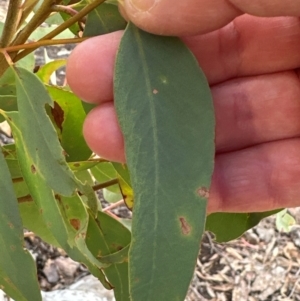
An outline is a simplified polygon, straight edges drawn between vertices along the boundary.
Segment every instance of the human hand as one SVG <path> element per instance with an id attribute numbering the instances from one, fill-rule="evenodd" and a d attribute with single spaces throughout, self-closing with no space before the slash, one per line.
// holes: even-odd
<path id="1" fill-rule="evenodd" d="M 261 211 L 300 205 L 300 94 L 299 75 L 297 70 L 300 66 L 300 20 L 300 0 L 291 0 L 283 1 L 277 0 L 270 1 L 264 0 L 247 1 L 231 0 L 187 0 L 183 1 L 157 0 L 153 7 L 145 11 L 134 8 L 129 0 L 124 0 L 122 12 L 140 27 L 153 33 L 175 35 L 181 36 L 183 40 L 193 52 L 207 77 L 212 89 L 216 115 L 216 161 L 210 194 L 208 211 L 242 212 Z M 122 31 L 92 38 L 79 45 L 73 52 L 67 65 L 67 79 L 72 89 L 83 99 L 99 105 L 87 116 L 84 127 L 84 134 L 88 144 L 99 155 L 110 160 L 125 162 L 123 138 L 117 122 L 113 104 L 113 71 L 116 52 L 122 35 Z M 146 5 L 146 0 L 141 0 L 142 6 Z M 278 17 L 287 15 L 295 17 Z"/>

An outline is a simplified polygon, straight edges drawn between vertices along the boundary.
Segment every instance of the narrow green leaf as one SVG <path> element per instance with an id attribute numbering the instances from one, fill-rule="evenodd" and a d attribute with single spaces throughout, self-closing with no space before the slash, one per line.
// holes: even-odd
<path id="1" fill-rule="evenodd" d="M 272 211 L 253 213 L 216 213 L 210 214 L 207 218 L 206 226 L 206 230 L 212 232 L 215 236 L 216 242 L 227 242 L 240 237 L 243 233 L 257 225 L 262 219 L 278 212 L 280 210 L 276 210 Z"/>
<path id="2" fill-rule="evenodd" d="M 99 183 L 105 182 L 110 180 L 116 178 L 117 175 L 115 170 L 111 162 L 103 162 L 91 168 L 91 172 L 95 178 Z M 119 193 L 120 191 L 118 184 L 107 187 L 108 190 L 115 193 Z"/>
<path id="3" fill-rule="evenodd" d="M 59 143 L 56 133 L 46 112 L 44 106 L 47 104 L 52 105 L 53 103 L 44 86 L 37 76 L 22 68 L 14 68 L 19 114 L 14 116 L 18 125 L 15 129 L 21 132 L 19 136 L 20 141 L 23 145 L 25 154 L 29 159 L 27 168 L 31 168 L 32 172 L 39 174 L 55 191 L 63 195 L 72 195 L 77 187 L 76 180 L 65 161 L 64 152 Z M 13 117 L 11 115 L 9 123 L 14 123 Z"/>
<path id="4" fill-rule="evenodd" d="M 17 103 L 17 99 L 15 95 L 0 95 L 0 109 L 4 110 L 5 111 L 17 111 L 18 109 Z M 3 122 L 5 119 L 1 114 L 0 117 L 0 122 Z"/>
<path id="5" fill-rule="evenodd" d="M 103 3 L 95 9 L 90 13 L 88 15 L 86 24 L 83 35 L 89 37 L 100 35 L 112 32 L 126 28 L 126 22 L 120 13 L 117 6 L 111 4 Z M 87 1 L 91 3 L 91 0 Z"/>
<path id="6" fill-rule="evenodd" d="M 41 80 L 43 82 L 48 85 L 52 74 L 58 69 L 66 65 L 66 60 L 64 59 L 58 59 L 56 60 L 55 60 L 46 64 L 40 68 L 36 74 Z"/>
<path id="7" fill-rule="evenodd" d="M 8 68 L 5 73 L 1 76 L 0 81 L 0 95 L 16 95 L 15 79 L 14 74 L 12 68 Z"/>
<path id="8" fill-rule="evenodd" d="M 68 164 L 72 171 L 80 171 L 89 169 L 98 164 L 98 162 L 94 161 L 79 161 L 77 162 L 69 162 Z"/>
<path id="9" fill-rule="evenodd" d="M 66 160 L 70 162 L 75 161 L 79 161 L 86 160 L 91 156 L 92 152 L 86 143 L 83 137 L 82 128 L 83 124 L 86 114 L 82 106 L 82 101 L 71 92 L 57 87 L 49 86 L 48 85 L 47 89 L 50 95 L 54 101 L 54 106 L 51 111 L 57 126 L 61 131 L 61 144 L 66 153 L 67 153 Z"/>
<path id="10" fill-rule="evenodd" d="M 22 59 L 16 63 L 16 66 L 19 67 L 26 69 L 32 72 L 34 68 L 35 64 L 35 60 L 34 55 L 35 54 L 31 53 L 27 55 Z"/>
<path id="11" fill-rule="evenodd" d="M 128 283 L 128 263 L 126 259 L 127 246 L 130 242 L 130 238 L 131 236 L 129 230 L 116 220 L 104 213 L 99 212 L 96 219 L 91 216 L 90 217 L 86 241 L 89 248 L 94 255 L 100 260 L 104 256 L 112 256 L 111 260 L 116 256 L 116 252 L 124 250 L 121 254 L 122 260 L 119 255 L 118 261 L 123 261 L 119 264 L 112 264 L 108 267 L 104 269 L 104 272 L 114 289 L 116 301 L 130 301 Z"/>
<path id="12" fill-rule="evenodd" d="M 62 248 L 54 237 L 52 233 L 48 228 L 45 222 L 43 217 L 43 213 L 38 207 L 34 201 L 26 201 L 28 202 L 23 202 L 19 203 L 19 208 L 23 224 L 25 228 L 31 231 L 32 231 L 44 241 L 56 247 Z"/>
<path id="13" fill-rule="evenodd" d="M 101 262 L 111 264 L 120 263 L 124 263 L 122 262 L 128 261 L 128 257 L 129 245 L 120 250 L 110 255 L 102 256 L 98 258 Z"/>
<path id="14" fill-rule="evenodd" d="M 23 227 L 20 216 L 16 199 L 10 179 L 10 174 L 3 155 L 0 150 L 0 192 L 0 213 L 1 211 L 0 225 L 0 289 L 4 290 L 9 296 L 19 301 L 40 301 L 41 297 L 36 273 L 36 269 L 34 261 L 30 254 L 23 249 Z"/>
<path id="15" fill-rule="evenodd" d="M 129 255 L 130 294 L 133 301 L 183 301 L 193 274 L 205 223 L 207 201 L 214 161 L 214 112 L 209 86 L 193 55 L 178 38 L 155 36 L 142 31 L 130 24 L 124 33 L 117 56 L 115 71 L 114 90 L 115 104 L 120 125 L 124 135 L 126 156 L 135 198 L 132 226 L 132 242 Z"/>

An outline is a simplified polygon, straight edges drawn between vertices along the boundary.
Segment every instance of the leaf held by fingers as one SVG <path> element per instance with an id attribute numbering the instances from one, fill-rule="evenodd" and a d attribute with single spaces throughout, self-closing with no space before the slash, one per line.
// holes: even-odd
<path id="1" fill-rule="evenodd" d="M 131 301 L 180 301 L 184 300 L 193 272 L 205 223 L 207 201 L 214 161 L 214 111 L 209 87 L 204 76 L 192 54 L 178 38 L 157 36 L 141 31 L 132 24 L 129 24 L 123 36 L 117 56 L 114 83 L 114 97 L 119 122 L 124 136 L 127 161 L 134 194 L 134 204 L 132 228 L 132 240 L 129 255 L 129 271 Z"/>

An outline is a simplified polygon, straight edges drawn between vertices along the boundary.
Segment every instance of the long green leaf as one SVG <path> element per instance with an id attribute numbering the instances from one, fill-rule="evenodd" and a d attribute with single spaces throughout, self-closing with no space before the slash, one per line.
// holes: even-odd
<path id="1" fill-rule="evenodd" d="M 23 228 L 18 208 L 17 201 L 10 178 L 10 173 L 5 161 L 4 157 L 1 151 L 0 152 L 0 208 L 1 215 L 0 222 L 0 289 L 4 290 L 8 295 L 18 301 L 40 301 L 41 297 L 36 273 L 36 269 L 34 261 L 30 254 L 23 249 Z"/>
<path id="2" fill-rule="evenodd" d="M 227 242 L 237 238 L 243 234 L 243 233 L 257 225 L 263 218 L 267 217 L 276 213 L 281 210 L 275 210 L 271 211 L 252 213 L 215 213 L 211 214 L 207 217 L 206 230 L 212 232 L 215 236 L 216 242 Z"/>
<path id="3" fill-rule="evenodd" d="M 45 110 L 45 104 L 54 105 L 44 86 L 37 76 L 22 68 L 13 68 L 16 82 L 16 91 L 18 102 L 19 115 L 18 116 L 20 128 L 22 131 L 21 137 L 25 154 L 30 158 L 29 162 L 32 170 L 40 175 L 52 189 L 61 194 L 69 196 L 73 194 L 78 185 L 71 171 L 66 163 L 63 150 L 60 145 L 55 131 Z"/>
<path id="4" fill-rule="evenodd" d="M 58 87 L 48 86 L 47 89 L 55 104 L 51 111 L 52 114 L 57 126 L 61 132 L 61 144 L 66 153 L 67 153 L 66 160 L 70 162 L 76 161 L 80 161 L 88 159 L 92 153 L 90 149 L 87 145 L 83 137 L 82 128 L 83 124 L 86 114 L 82 106 L 82 101 L 75 95 L 71 92 Z"/>
<path id="5" fill-rule="evenodd" d="M 92 12 L 88 14 L 87 20 L 83 36 L 95 36 L 104 34 L 123 29 L 126 27 L 126 22 L 120 13 L 117 6 L 111 4 L 103 3 L 92 11 Z M 92 2 L 92 0 L 87 0 L 88 3 Z"/>
<path id="6" fill-rule="evenodd" d="M 104 213 L 99 212 L 97 218 L 90 217 L 87 235 L 87 244 L 92 253 L 101 261 L 102 257 L 105 257 L 104 262 L 115 263 L 104 269 L 104 272 L 114 289 L 116 301 L 129 301 L 128 267 L 128 256 L 127 254 L 131 236 L 129 230 L 116 220 Z M 117 264 L 114 262 L 121 262 Z"/>
<path id="7" fill-rule="evenodd" d="M 133 301 L 180 301 L 184 300 L 193 272 L 205 223 L 207 201 L 214 161 L 214 112 L 209 88 L 205 78 L 192 54 L 178 38 L 156 36 L 143 32 L 130 23 L 124 34 L 117 56 L 114 85 L 114 98 L 120 125 L 124 135 L 127 162 L 135 198 L 132 227 L 132 242 L 129 255 L 130 294 Z"/>

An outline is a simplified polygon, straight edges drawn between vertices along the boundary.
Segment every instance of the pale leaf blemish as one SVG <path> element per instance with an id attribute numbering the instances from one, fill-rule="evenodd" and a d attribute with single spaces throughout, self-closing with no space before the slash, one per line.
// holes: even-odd
<path id="1" fill-rule="evenodd" d="M 154 89 L 153 92 L 153 94 L 156 94 L 154 95 L 158 94 L 158 90 Z"/>
<path id="2" fill-rule="evenodd" d="M 191 229 L 190 225 L 189 225 L 184 217 L 180 217 L 179 219 L 182 233 L 184 234 L 182 235 L 189 235 L 191 231 Z"/>
<path id="3" fill-rule="evenodd" d="M 198 195 L 201 197 L 208 199 L 209 197 L 209 192 L 208 188 L 204 187 L 200 187 L 197 191 Z"/>

